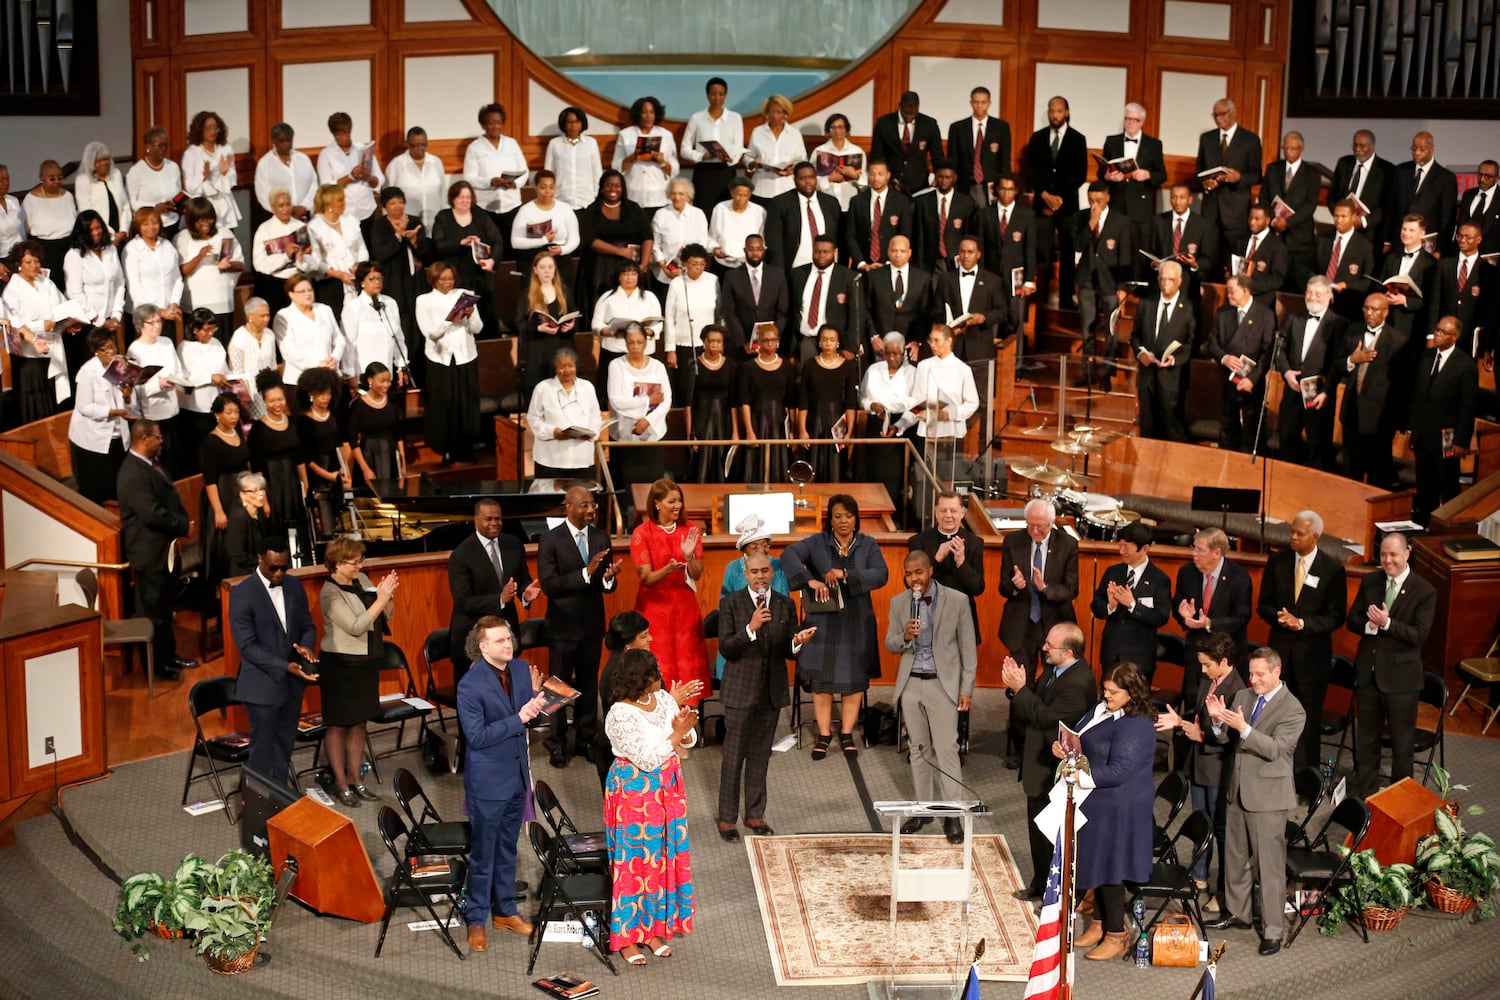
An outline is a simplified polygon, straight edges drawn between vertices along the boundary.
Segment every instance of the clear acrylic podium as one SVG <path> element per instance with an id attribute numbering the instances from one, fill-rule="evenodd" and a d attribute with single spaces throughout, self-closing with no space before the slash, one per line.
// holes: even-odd
<path id="1" fill-rule="evenodd" d="M 940 1000 L 957 1000 L 965 986 L 968 968 L 963 956 L 968 955 L 973 848 L 973 818 L 990 813 L 979 801 L 880 801 L 872 804 L 877 813 L 890 819 L 892 832 L 890 928 L 887 954 L 894 955 L 898 936 L 898 905 L 904 902 L 960 902 L 960 945 L 954 952 L 956 966 L 953 979 L 897 982 L 899 971 L 893 966 L 882 978 L 868 982 L 868 996 L 873 1000 Z M 901 864 L 901 825 L 912 817 L 960 820 L 964 836 L 960 866 L 946 868 L 903 868 Z"/>

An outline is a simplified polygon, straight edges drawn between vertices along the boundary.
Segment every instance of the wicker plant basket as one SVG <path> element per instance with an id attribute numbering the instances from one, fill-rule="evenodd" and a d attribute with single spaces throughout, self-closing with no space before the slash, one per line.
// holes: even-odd
<path id="1" fill-rule="evenodd" d="M 150 930 L 153 935 L 165 940 L 174 940 L 181 939 L 184 935 L 184 931 L 180 928 L 169 928 L 159 923 L 151 923 Z"/>
<path id="2" fill-rule="evenodd" d="M 228 958 L 217 957 L 208 953 L 204 954 L 205 962 L 214 973 L 222 975 L 236 975 L 247 971 L 254 965 L 258 951 L 258 942 L 250 950 L 240 955 Z"/>
<path id="3" fill-rule="evenodd" d="M 1426 889 L 1429 900 L 1435 908 L 1443 912 L 1455 914 L 1467 913 L 1478 905 L 1478 901 L 1443 885 L 1441 878 L 1433 877 L 1427 880 Z"/>
<path id="4" fill-rule="evenodd" d="M 1371 931 L 1388 931 L 1394 929 L 1404 918 L 1410 910 L 1410 906 L 1394 909 L 1376 905 L 1371 905 L 1364 908 L 1362 912 L 1362 919 L 1366 928 Z"/>

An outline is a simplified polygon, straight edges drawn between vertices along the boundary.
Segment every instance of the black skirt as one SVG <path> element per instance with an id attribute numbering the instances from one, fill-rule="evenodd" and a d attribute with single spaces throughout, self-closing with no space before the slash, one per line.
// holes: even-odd
<path id="1" fill-rule="evenodd" d="M 440 455 L 453 454 L 465 458 L 472 456 L 474 442 L 479 434 L 478 360 L 458 365 L 444 365 L 428 362 L 425 426 L 426 444 Z"/>
<path id="2" fill-rule="evenodd" d="M 322 713 L 325 724 L 332 726 L 351 726 L 365 723 L 379 714 L 379 672 L 382 658 L 368 655 L 350 655 L 323 650 L 318 665 L 322 703 Z"/>
<path id="3" fill-rule="evenodd" d="M 49 363 L 48 358 L 33 358 L 14 356 L 13 377 L 18 397 L 20 423 L 28 423 L 49 417 L 58 412 L 55 390 L 52 380 L 48 377 Z"/>

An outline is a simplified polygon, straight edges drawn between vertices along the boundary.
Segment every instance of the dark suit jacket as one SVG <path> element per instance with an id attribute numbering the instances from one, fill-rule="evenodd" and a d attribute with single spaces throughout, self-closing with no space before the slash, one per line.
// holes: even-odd
<path id="1" fill-rule="evenodd" d="M 566 521 L 545 533 L 538 540 L 538 578 L 548 601 L 545 614 L 554 641 L 566 633 L 578 641 L 602 639 L 606 626 L 603 595 L 614 590 L 617 580 L 607 584 L 603 581 L 604 570 L 612 563 L 609 555 L 587 582 L 583 577 L 585 563 L 579 552 L 571 523 Z M 609 535 L 592 525 L 587 525 L 586 536 L 590 558 L 601 551 L 612 552 Z"/>
<path id="2" fill-rule="evenodd" d="M 1097 239 L 1090 231 L 1090 209 L 1080 209 L 1073 217 L 1073 249 L 1082 252 L 1075 269 L 1075 284 L 1079 289 L 1092 285 L 1099 295 L 1113 295 L 1120 284 L 1130 279 L 1136 256 L 1128 221 L 1124 213 L 1111 207 L 1104 217 Z"/>
<path id="3" fill-rule="evenodd" d="M 1409 298 L 1405 306 L 1392 305 L 1389 311 L 1389 319 L 1409 335 L 1415 330 L 1427 331 L 1430 327 L 1431 306 L 1436 292 L 1438 261 L 1424 250 L 1418 248 L 1407 276 L 1418 285 L 1421 292 L 1421 299 Z M 1398 245 L 1387 254 L 1380 269 L 1381 278 L 1386 278 L 1399 273 L 1405 249 Z"/>
<path id="4" fill-rule="evenodd" d="M 1186 220 L 1180 245 L 1180 252 L 1193 254 L 1196 260 L 1196 268 L 1190 269 L 1184 264 L 1185 286 L 1196 299 L 1199 275 L 1215 275 L 1214 267 L 1218 254 L 1218 237 L 1216 231 L 1208 225 L 1201 213 L 1190 210 Z M 1175 218 L 1171 210 L 1157 215 L 1153 225 L 1153 237 L 1151 253 L 1160 258 L 1171 256 L 1174 238 Z"/>
<path id="5" fill-rule="evenodd" d="M 980 266 L 976 276 L 967 312 L 982 314 L 985 318 L 984 324 L 969 328 L 957 338 L 956 351 L 964 360 L 977 360 L 990 358 L 994 351 L 993 340 L 1004 317 L 1005 299 L 1002 292 L 1002 278 Z M 957 317 L 965 314 L 962 302 L 959 270 L 955 268 L 939 276 L 935 284 L 932 314 L 934 322 L 946 321 L 945 308 Z"/>
<path id="6" fill-rule="evenodd" d="M 1479 191 L 1477 187 L 1471 188 L 1461 197 L 1455 219 L 1455 232 L 1458 225 L 1466 221 L 1474 220 L 1480 225 L 1482 234 L 1479 252 L 1488 253 L 1500 251 L 1500 185 L 1491 189 L 1485 212 L 1481 218 L 1474 219 L 1474 207 L 1477 202 Z"/>
<path id="7" fill-rule="evenodd" d="M 1006 600 L 999 628 L 999 637 L 1009 650 L 1020 649 L 1028 621 L 1030 598 L 1032 592 L 1031 573 L 1032 540 L 1025 528 L 1006 534 L 1002 546 L 1001 574 L 998 584 L 1000 593 Z M 1078 542 L 1055 526 L 1047 539 L 1043 580 L 1046 587 L 1041 595 L 1041 625 L 1044 631 L 1058 623 L 1077 621 L 1073 605 L 1079 589 Z M 1018 566 L 1027 580 L 1026 588 L 1014 587 L 1013 574 Z"/>
<path id="8" fill-rule="evenodd" d="M 1209 356 L 1218 367 L 1215 377 L 1228 378 L 1228 370 L 1218 364 L 1225 355 L 1243 355 L 1257 361 L 1249 376 L 1257 391 L 1263 387 L 1276 330 L 1275 316 L 1271 310 L 1252 302 L 1242 322 L 1238 322 L 1236 308 L 1226 305 L 1216 312 L 1214 328 L 1207 343 Z M 1225 385 L 1224 392 L 1235 391 L 1232 387 Z"/>
<path id="9" fill-rule="evenodd" d="M 457 685 L 457 711 L 467 745 L 463 792 L 469 799 L 502 800 L 514 798 L 528 791 L 527 729 L 517 713 L 534 695 L 529 665 L 524 660 L 514 659 L 506 666 L 512 693 L 508 695 L 493 668 L 486 661 L 477 661 L 472 669 L 466 670 Z M 518 830 L 504 832 L 509 838 L 520 835 Z"/>
<path id="10" fill-rule="evenodd" d="M 993 185 L 1002 174 L 1012 170 L 1010 125 L 1005 120 L 990 116 L 985 119 L 983 134 L 983 146 L 980 151 L 980 161 L 983 180 L 988 185 Z M 966 190 L 973 184 L 974 138 L 974 119 L 972 115 L 950 124 L 947 135 L 947 157 L 954 160 L 959 177 L 958 188 Z"/>
<path id="11" fill-rule="evenodd" d="M 964 563 L 959 567 L 952 558 L 936 561 L 936 552 L 945 539 L 937 527 L 929 527 L 911 536 L 908 541 L 909 551 L 924 551 L 934 560 L 934 579 L 944 587 L 967 595 L 975 626 L 976 646 L 982 642 L 979 628 L 976 597 L 984 592 L 986 585 L 984 574 L 982 539 L 961 524 L 956 536 L 963 541 Z"/>
<path id="12" fill-rule="evenodd" d="M 744 345 L 753 342 L 754 327 L 759 322 L 773 322 L 780 333 L 785 331 L 788 313 L 788 285 L 785 273 L 782 269 L 764 262 L 761 269 L 761 286 L 759 303 L 755 302 L 747 267 L 730 268 L 720 282 L 720 298 L 721 312 L 727 332 L 726 352 L 737 360 L 744 360 Z"/>
<path id="13" fill-rule="evenodd" d="M 1346 434 L 1351 430 L 1350 424 L 1357 419 L 1357 426 L 1351 429 L 1362 434 L 1372 434 L 1382 427 L 1394 427 L 1401 422 L 1399 417 L 1384 412 L 1392 381 L 1393 364 L 1408 339 L 1393 323 L 1387 320 L 1375 342 L 1376 358 L 1369 363 L 1363 389 L 1358 389 L 1357 368 L 1351 372 L 1346 364 L 1342 373 L 1345 389 L 1340 415 Z M 1362 323 L 1349 325 L 1343 353 L 1346 359 L 1362 342 L 1366 326 Z"/>
<path id="14" fill-rule="evenodd" d="M 1395 195 L 1394 165 L 1389 161 L 1375 155 L 1365 166 L 1370 175 L 1364 179 L 1361 200 L 1370 211 L 1361 229 L 1378 249 L 1386 242 L 1394 242 L 1395 234 L 1399 229 L 1401 214 L 1392 212 Z M 1327 203 L 1331 209 L 1337 202 L 1350 194 L 1357 158 L 1351 153 L 1340 158 L 1335 167 L 1334 177 L 1328 190 Z"/>
<path id="15" fill-rule="evenodd" d="M 1417 214 L 1424 218 L 1427 231 L 1438 234 L 1440 250 L 1451 246 L 1451 238 L 1458 199 L 1456 178 L 1452 171 L 1434 160 L 1429 162 L 1420 189 L 1414 189 L 1416 167 L 1414 161 L 1407 160 L 1394 168 L 1394 211 L 1392 215 L 1392 231 L 1399 227 L 1399 219 L 1406 214 Z"/>
<path id="16" fill-rule="evenodd" d="M 945 259 L 952 266 L 959 248 L 959 241 L 966 235 L 980 236 L 977 209 L 972 198 L 960 190 L 961 185 L 949 192 L 948 216 L 943 231 L 943 248 L 947 256 L 939 256 L 939 195 L 935 188 L 925 191 L 913 199 L 914 262 L 926 270 L 933 271 L 938 260 Z"/>
<path id="17" fill-rule="evenodd" d="M 1480 351 L 1490 350 L 1495 342 L 1493 327 L 1500 312 L 1500 287 L 1496 284 L 1500 276 L 1500 269 L 1476 257 L 1462 288 L 1458 284 L 1458 268 L 1462 262 L 1457 252 L 1436 263 L 1435 309 L 1429 309 L 1428 320 L 1448 315 L 1456 316 L 1463 327 L 1459 347 L 1472 352 L 1473 342 L 1470 336 L 1476 326 L 1485 328 L 1489 333 Z"/>
<path id="18" fill-rule="evenodd" d="M 754 603 L 747 589 L 741 588 L 722 598 L 719 605 L 719 650 L 725 661 L 720 691 L 721 700 L 726 708 L 750 708 L 765 700 L 778 709 L 790 703 L 785 662 L 796 657 L 791 646 L 798 626 L 797 608 L 787 596 L 771 591 L 769 607 L 772 617 L 758 631 L 754 642 L 747 636 L 746 629 L 754 610 Z"/>
<path id="19" fill-rule="evenodd" d="M 788 272 L 792 267 L 792 260 L 801 242 L 803 228 L 806 224 L 805 203 L 795 189 L 774 197 L 768 207 L 766 225 L 767 261 Z M 826 227 L 819 232 L 830 234 L 837 241 L 842 231 L 842 210 L 836 198 L 822 192 L 816 192 L 814 197 Z"/>
<path id="20" fill-rule="evenodd" d="M 820 317 L 820 324 L 831 324 L 839 330 L 841 335 L 841 348 L 858 355 L 860 351 L 859 333 L 851 328 L 850 321 L 855 293 L 852 272 L 836 262 L 828 270 L 828 287 L 823 311 Z M 795 343 L 800 340 L 799 328 L 802 317 L 802 300 L 809 282 L 813 280 L 813 266 L 809 264 L 794 269 L 790 275 L 788 310 L 788 333 L 782 340 Z"/>
<path id="21" fill-rule="evenodd" d="M 1248 658 L 1247 626 L 1252 615 L 1253 589 L 1250 577 L 1244 569 L 1226 556 L 1208 610 L 1211 630 L 1228 633 L 1235 640 L 1237 663 L 1242 669 Z M 1187 658 L 1190 664 L 1195 661 L 1198 646 L 1210 630 L 1188 628 L 1179 611 L 1182 600 L 1193 600 L 1195 609 L 1202 610 L 1203 576 L 1190 560 L 1178 569 L 1171 612 L 1185 632 L 1187 640 Z"/>
<path id="22" fill-rule="evenodd" d="M 1010 207 L 1005 235 L 1001 236 L 999 226 L 1000 206 L 996 204 L 986 207 L 980 214 L 980 233 L 982 240 L 982 263 L 1001 278 L 1002 292 L 1009 297 L 1013 270 L 1017 267 L 1023 268 L 1024 281 L 1034 281 L 1037 273 L 1037 218 L 1031 208 L 1017 202 Z"/>
<path id="23" fill-rule="evenodd" d="M 1433 348 L 1426 349 L 1418 360 L 1409 424 L 1412 448 L 1438 454 L 1442 453 L 1442 430 L 1453 429 L 1454 445 L 1460 448 L 1467 448 L 1473 436 L 1477 409 L 1478 385 L 1478 367 L 1459 345 L 1455 347 L 1436 376 L 1431 373 L 1438 352 Z"/>
<path id="24" fill-rule="evenodd" d="M 1130 179 L 1110 184 L 1110 203 L 1112 210 L 1120 211 L 1132 222 L 1148 223 L 1155 214 L 1157 193 L 1168 177 L 1164 161 L 1162 144 L 1159 138 L 1142 133 L 1138 143 L 1136 157 L 1137 166 L 1150 172 L 1150 181 L 1142 182 Z M 1108 161 L 1123 156 L 1125 136 L 1123 132 L 1106 137 L 1102 150 L 1103 157 Z M 1100 165 L 1096 178 L 1103 180 L 1108 170 Z"/>
<path id="25" fill-rule="evenodd" d="M 259 574 L 253 572 L 231 590 L 229 611 L 231 634 L 240 655 L 240 666 L 236 687 L 237 698 L 248 704 L 276 706 L 295 701 L 300 704 L 306 683 L 288 672 L 289 663 L 302 659 L 292 648 L 294 643 L 310 650 L 316 646 L 317 637 L 306 594 L 299 580 L 288 575 L 283 588 L 287 625 L 284 629 Z M 316 673 L 315 665 L 306 671 Z"/>
<path id="26" fill-rule="evenodd" d="M 1370 240 L 1357 230 L 1351 230 L 1340 256 L 1333 283 L 1348 286 L 1342 291 L 1335 292 L 1333 307 L 1339 314 L 1352 323 L 1362 322 L 1362 307 L 1367 296 L 1378 289 L 1366 279 L 1378 279 L 1374 248 Z M 1315 273 L 1326 274 L 1331 259 L 1336 234 L 1324 238 L 1319 247 Z"/>
<path id="27" fill-rule="evenodd" d="M 177 539 L 188 534 L 190 521 L 174 485 L 166 472 L 154 468 L 132 453 L 127 453 L 117 475 L 117 493 L 119 500 L 123 555 L 137 572 L 166 572 L 168 568 L 168 552 Z"/>
<path id="28" fill-rule="evenodd" d="M 1156 667 L 1156 633 L 1171 619 L 1172 581 L 1164 571 L 1148 560 L 1134 590 L 1136 601 L 1133 611 L 1119 604 L 1112 614 L 1108 606 L 1108 584 L 1113 583 L 1123 585 L 1127 580 L 1128 566 L 1122 562 L 1108 567 L 1094 592 L 1090 608 L 1095 619 L 1104 622 L 1100 652 L 1100 668 L 1106 670 L 1120 662 L 1133 662 L 1149 676 Z"/>
<path id="29" fill-rule="evenodd" d="M 1191 744 L 1192 761 L 1191 770 L 1193 784 L 1205 787 L 1225 789 L 1231 777 L 1235 750 L 1238 744 L 1238 732 L 1227 727 L 1216 737 L 1212 730 L 1212 719 L 1205 710 L 1210 681 L 1202 679 L 1192 704 L 1183 706 L 1182 717 L 1197 722 L 1204 733 L 1204 742 Z M 1232 670 L 1221 681 L 1215 693 L 1232 707 L 1234 697 L 1245 688 L 1245 683 L 1236 671 Z"/>
<path id="30" fill-rule="evenodd" d="M 867 187 L 852 198 L 843 220 L 843 238 L 841 246 L 843 257 L 854 265 L 869 262 L 871 227 L 875 194 Z M 891 238 L 898 235 L 913 238 L 912 204 L 910 197 L 900 192 L 889 188 L 880 194 L 882 211 L 881 220 L 881 248 L 883 261 Z"/>
<path id="31" fill-rule="evenodd" d="M 1021 763 L 1018 778 L 1028 796 L 1038 798 L 1045 796 L 1053 785 L 1057 762 L 1050 749 L 1058 734 L 1058 723 L 1066 723 L 1071 726 L 1091 709 L 1098 699 L 1096 681 L 1088 663 L 1080 658 L 1067 667 L 1060 678 L 1055 676 L 1055 669 L 1047 664 L 1037 677 L 1028 679 L 1026 686 L 1016 692 L 1010 704 L 1011 717 L 1025 726 Z"/>
<path id="32" fill-rule="evenodd" d="M 898 305 L 894 292 L 893 281 L 894 271 L 889 267 L 872 270 L 864 276 L 863 283 L 866 300 L 865 323 L 865 337 L 880 336 L 893 331 L 901 333 L 908 343 L 924 343 L 929 329 L 932 293 L 932 276 L 912 263 L 908 265 L 903 298 Z"/>
<path id="33" fill-rule="evenodd" d="M 1274 214 L 1273 206 L 1275 198 L 1280 197 L 1295 213 L 1286 223 L 1286 231 L 1280 234 L 1292 255 L 1312 255 L 1316 250 L 1314 231 L 1314 214 L 1319 204 L 1322 187 L 1322 175 L 1305 160 L 1300 160 L 1290 186 L 1286 181 L 1287 162 L 1282 158 L 1265 167 L 1258 202 Z"/>
<path id="34" fill-rule="evenodd" d="M 1054 162 L 1051 152 L 1051 128 L 1042 128 L 1033 133 L 1023 151 L 1023 170 L 1028 185 L 1034 196 L 1044 191 L 1062 198 L 1062 203 L 1055 214 L 1065 222 L 1079 207 L 1078 192 L 1088 175 L 1089 158 L 1086 138 L 1070 124 L 1061 141 L 1058 156 Z M 1043 218 L 1043 205 L 1039 197 L 1035 197 L 1032 208 L 1039 218 Z"/>
<path id="35" fill-rule="evenodd" d="M 526 563 L 524 547 L 519 539 L 504 532 L 499 535 L 503 580 L 497 578 L 491 561 L 476 532 L 470 532 L 453 551 L 448 562 L 448 579 L 453 601 L 453 609 L 450 621 L 451 660 L 456 666 L 471 662 L 465 651 L 466 638 L 477 620 L 487 614 L 498 614 L 505 618 L 514 632 L 519 626 L 518 606 L 523 592 L 530 585 L 532 578 Z M 515 580 L 517 587 L 515 598 L 501 608 L 500 595 L 509 580 Z"/>
<path id="36" fill-rule="evenodd" d="M 1173 308 L 1157 332 L 1158 314 L 1162 301 L 1159 292 L 1141 300 L 1132 329 L 1130 346 L 1134 356 L 1148 350 L 1160 361 L 1165 350 L 1175 340 L 1182 345 L 1172 354 L 1177 360 L 1171 367 L 1143 366 L 1137 369 L 1137 380 L 1156 379 L 1171 387 L 1167 392 L 1167 399 L 1175 399 L 1176 387 L 1190 366 L 1196 335 L 1197 311 L 1183 290 L 1179 289 Z"/>
<path id="37" fill-rule="evenodd" d="M 1260 236 L 1254 258 L 1246 260 L 1251 269 L 1249 273 L 1252 294 L 1256 303 L 1274 312 L 1276 294 L 1282 287 L 1290 266 L 1288 248 L 1277 233 L 1268 228 Z M 1247 258 L 1251 236 L 1237 241 L 1232 253 L 1242 258 Z"/>
<path id="38" fill-rule="evenodd" d="M 1195 170 L 1199 172 L 1215 166 L 1223 166 L 1239 171 L 1241 177 L 1237 183 L 1222 182 L 1212 190 L 1203 193 L 1202 213 L 1210 225 L 1232 232 L 1244 232 L 1248 227 L 1247 218 L 1251 200 L 1251 189 L 1261 182 L 1263 161 L 1261 139 L 1242 125 L 1237 127 L 1225 153 L 1221 155 L 1219 129 L 1212 129 L 1200 134 Z"/>
<path id="39" fill-rule="evenodd" d="M 1323 390 L 1329 394 L 1329 407 L 1336 396 L 1336 387 L 1343 373 L 1348 324 L 1329 308 L 1319 322 L 1311 343 L 1304 352 L 1304 332 L 1311 317 L 1306 310 L 1298 312 L 1287 321 L 1284 330 L 1284 347 L 1277 354 L 1275 367 L 1278 373 L 1296 371 L 1300 373 L 1299 378 L 1317 375 L 1324 377 Z M 1292 401 L 1301 406 L 1300 399 L 1293 400 L 1294 393 L 1288 392 L 1283 395 L 1283 407 Z"/>
<path id="40" fill-rule="evenodd" d="M 1422 688 L 1424 670 L 1422 649 L 1432 625 L 1436 602 L 1436 593 L 1432 585 L 1411 570 L 1389 609 L 1391 619 L 1388 628 L 1366 635 L 1367 613 L 1371 606 L 1384 604 L 1387 575 L 1378 569 L 1365 575 L 1350 606 L 1346 622 L 1349 631 L 1360 637 L 1355 658 L 1357 687 L 1374 682 L 1382 694 L 1418 693 Z"/>
<path id="41" fill-rule="evenodd" d="M 1299 598 L 1294 599 L 1295 563 L 1297 555 L 1287 548 L 1276 552 L 1269 557 L 1263 573 L 1257 615 L 1270 626 L 1268 645 L 1279 653 L 1283 661 L 1282 679 L 1295 675 L 1298 679 L 1313 677 L 1327 679 L 1330 672 L 1334 633 L 1344 621 L 1347 605 L 1346 587 L 1343 566 L 1324 551 L 1316 551 Z M 1283 608 L 1304 621 L 1302 630 L 1287 629 L 1277 624 L 1277 612 Z M 1303 706 L 1314 719 L 1321 718 L 1322 706 Z"/>
<path id="42" fill-rule="evenodd" d="M 875 124 L 871 142 L 871 160 L 883 160 L 889 165 L 894 185 L 900 190 L 911 194 L 927 186 L 931 160 L 942 154 L 942 135 L 938 123 L 930 116 L 919 113 L 911 125 L 911 135 L 909 151 L 903 149 L 901 141 L 902 126 L 900 112 L 895 111 L 881 116 Z"/>

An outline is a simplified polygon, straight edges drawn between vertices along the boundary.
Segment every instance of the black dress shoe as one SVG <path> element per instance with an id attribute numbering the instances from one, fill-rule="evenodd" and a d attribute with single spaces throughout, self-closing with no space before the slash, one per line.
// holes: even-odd
<path id="1" fill-rule="evenodd" d="M 1236 929 L 1251 929 L 1252 925 L 1248 922 L 1236 917 L 1230 915 L 1204 925 L 1209 929 L 1217 930 Z"/>
<path id="2" fill-rule="evenodd" d="M 181 672 L 173 667 L 167 666 L 164 666 L 155 668 L 154 673 L 155 678 L 159 680 L 172 681 L 179 681 L 181 678 Z"/>
<path id="3" fill-rule="evenodd" d="M 1262 956 L 1269 956 L 1277 954 L 1281 950 L 1282 944 L 1279 939 L 1273 939 L 1263 938 L 1258 949 L 1258 953 Z"/>
<path id="4" fill-rule="evenodd" d="M 766 822 L 751 823 L 747 821 L 746 826 L 752 834 L 759 836 L 774 836 L 774 831 Z"/>
<path id="5" fill-rule="evenodd" d="M 928 816 L 914 816 L 907 819 L 900 827 L 900 833 L 904 835 L 914 834 L 921 829 L 932 822 L 932 817 Z"/>
<path id="6" fill-rule="evenodd" d="M 1044 894 L 1042 889 L 1028 887 L 1013 893 L 1013 897 L 1018 900 L 1030 902 L 1042 901 Z"/>
<path id="7" fill-rule="evenodd" d="M 1019 769 L 1020 763 L 1020 758 L 1017 756 L 1008 756 L 1004 758 L 1003 765 L 1007 770 L 1015 770 Z"/>
<path id="8" fill-rule="evenodd" d="M 964 835 L 962 825 L 958 819 L 950 817 L 943 819 L 943 826 L 944 834 L 949 843 L 957 845 L 964 843 Z"/>
<path id="9" fill-rule="evenodd" d="M 739 842 L 741 838 L 737 828 L 731 826 L 727 828 L 721 826 L 719 829 L 719 835 L 724 842 L 731 843 L 735 843 Z"/>
<path id="10" fill-rule="evenodd" d="M 178 657 L 172 661 L 171 666 L 178 670 L 187 670 L 194 669 L 200 666 L 199 662 L 195 660 Z"/>
<path id="11" fill-rule="evenodd" d="M 566 767 L 568 762 L 568 757 L 562 748 L 555 748 L 550 752 L 549 763 L 553 768 L 561 769 Z"/>

